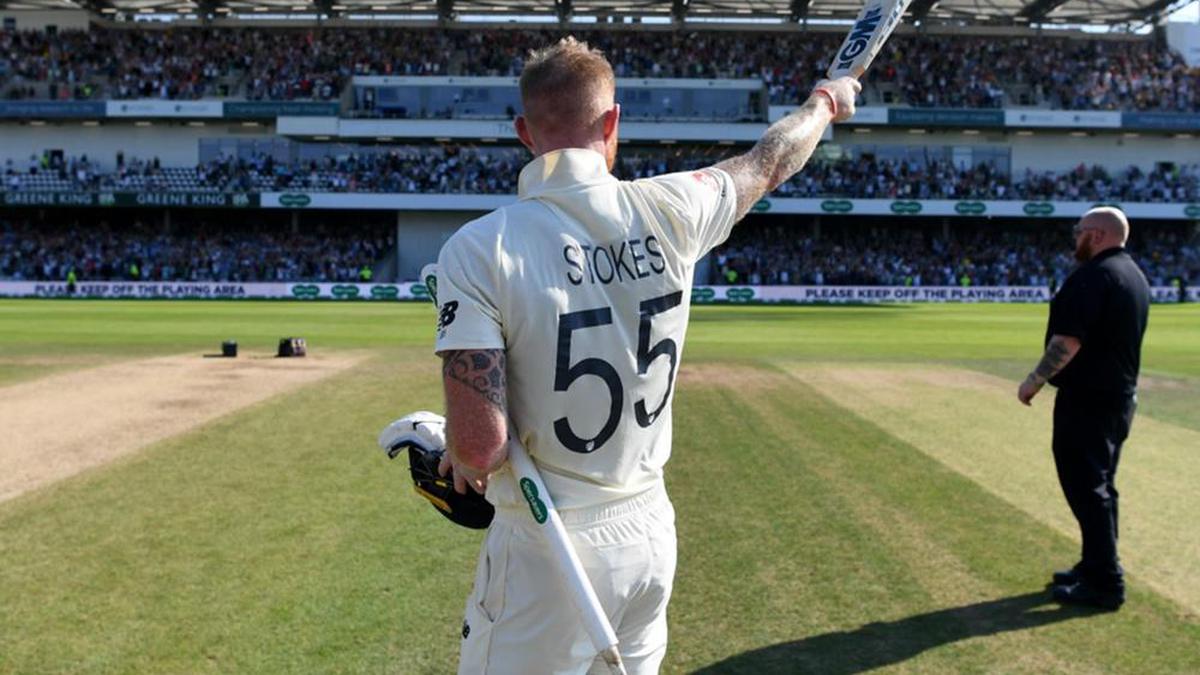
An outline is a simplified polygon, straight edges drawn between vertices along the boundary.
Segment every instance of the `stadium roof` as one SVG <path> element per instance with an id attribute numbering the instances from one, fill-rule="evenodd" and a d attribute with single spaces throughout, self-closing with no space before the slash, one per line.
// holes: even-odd
<path id="1" fill-rule="evenodd" d="M 360 16 L 404 20 L 450 20 L 467 16 L 474 18 L 544 17 L 549 20 L 574 17 L 655 16 L 694 19 L 714 18 L 829 21 L 852 19 L 862 6 L 861 0 L 0 0 L 0 9 L 83 9 L 108 17 L 165 14 L 206 17 L 292 17 L 303 18 Z M 1120 26 L 1151 21 L 1196 0 L 913 0 L 908 20 L 921 19 L 928 23 L 1003 25 L 1055 24 Z"/>

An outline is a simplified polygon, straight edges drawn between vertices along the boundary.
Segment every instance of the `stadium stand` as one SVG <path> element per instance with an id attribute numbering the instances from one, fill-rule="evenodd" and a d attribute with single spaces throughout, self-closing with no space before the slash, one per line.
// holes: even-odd
<path id="1" fill-rule="evenodd" d="M 898 225 L 828 228 L 820 235 L 795 236 L 799 228 L 772 224 L 736 228 L 730 241 L 715 251 L 708 282 L 716 284 L 883 285 L 1013 286 L 1018 285 L 1057 287 L 1075 265 L 1070 253 L 1069 230 L 1012 226 L 1003 230 L 994 226 L 962 224 L 944 231 L 935 228 Z M 1135 231 L 1129 247 L 1153 285 L 1164 287 L 1180 277 L 1192 286 L 1200 282 L 1200 233 L 1180 227 L 1155 227 Z"/>
<path id="2" fill-rule="evenodd" d="M 448 16 L 440 24 L 355 27 L 352 21 L 213 21 L 154 26 L 90 13 L 90 30 L 0 30 L 0 102 L 14 101 L 3 133 L 27 133 L 0 160 L 0 280 L 56 280 L 73 268 L 80 280 L 382 282 L 411 280 L 453 230 L 496 199 L 455 199 L 453 195 L 512 195 L 529 153 L 504 133 L 518 106 L 513 83 L 529 51 L 563 35 L 561 24 L 468 25 Z M 1200 73 L 1157 37 L 1027 29 L 1010 22 L 980 28 L 968 16 L 961 25 L 908 26 L 887 45 L 870 72 L 861 101 L 876 117 L 835 129 L 802 173 L 783 184 L 706 264 L 696 283 L 854 285 L 1057 285 L 1074 264 L 1065 230 L 1070 210 L 1101 202 L 1141 208 L 1131 248 L 1155 285 L 1200 285 L 1200 164 L 1192 153 L 1200 104 Z M 844 35 L 844 26 L 654 25 L 615 21 L 600 29 L 571 26 L 570 32 L 605 51 L 621 81 L 622 117 L 644 129 L 623 139 L 614 174 L 632 179 L 704 167 L 748 147 L 748 135 L 702 136 L 694 129 L 750 129 L 802 99 Z M 113 11 L 144 11 L 126 0 L 112 0 Z M 1043 115 L 1026 125 L 1013 120 L 1027 112 Z M 1114 111 L 1081 116 L 1063 111 Z"/>
<path id="3" fill-rule="evenodd" d="M 87 31 L 0 31 L 0 97 L 11 99 L 190 99 L 222 97 L 256 100 L 337 100 L 354 75 L 436 75 L 517 76 L 528 49 L 548 43 L 562 31 L 526 30 L 283 28 L 137 30 L 97 28 Z M 864 97 L 868 104 L 985 108 L 1028 106 L 1074 110 L 1113 110 L 1200 111 L 1200 70 L 1188 68 L 1180 55 L 1151 40 L 1049 37 L 910 35 L 891 41 L 875 63 Z M 838 32 L 664 31 L 610 30 L 571 30 L 607 53 L 618 77 L 762 79 L 774 104 L 795 104 L 824 70 L 825 61 L 843 37 Z"/>
<path id="4" fill-rule="evenodd" d="M 106 171 L 85 155 L 62 159 L 32 156 L 26 166 L 7 160 L 2 190 L 19 191 L 115 190 L 197 192 L 240 192 L 302 189 L 311 192 L 357 192 L 463 194 L 515 194 L 517 177 L 529 156 L 523 148 L 441 144 L 437 145 L 363 146 L 360 152 L 283 162 L 264 152 L 245 157 L 220 157 L 193 167 L 163 167 L 158 160 L 131 159 Z M 1081 165 L 1064 172 L 1027 170 L 1011 177 L 992 163 L 961 165 L 929 155 L 920 159 L 891 159 L 856 153 L 850 148 L 851 158 L 832 160 L 816 158 L 807 169 L 775 190 L 778 197 L 833 197 L 911 199 L 992 199 L 1148 202 L 1200 201 L 1200 163 L 1180 165 L 1162 164 L 1147 172 L 1134 165 L 1115 172 L 1098 165 Z M 636 146 L 623 150 L 613 171 L 621 178 L 632 179 L 704 167 L 717 161 L 731 150 L 692 145 L 669 150 Z"/>
<path id="5" fill-rule="evenodd" d="M 293 233 L 285 227 L 228 222 L 211 214 L 169 229 L 151 222 L 103 222 L 92 225 L 69 219 L 32 220 L 0 220 L 0 278 L 16 280 L 61 280 L 72 267 L 81 280 L 209 281 L 358 281 L 364 267 L 375 270 L 395 244 L 389 227 L 379 224 L 352 225 L 320 223 Z M 1056 286 L 1073 267 L 1067 229 L 959 225 L 947 231 L 911 223 L 864 227 L 849 223 L 827 225 L 819 236 L 812 233 L 812 219 L 798 218 L 788 222 L 753 220 L 735 229 L 732 239 L 714 252 L 709 278 L 696 281 L 712 283 L 834 285 L 1009 285 Z M 1193 286 L 1200 284 L 1200 234 L 1178 226 L 1156 226 L 1136 231 L 1130 247 L 1153 285 L 1164 286 L 1181 277 Z"/>
<path id="6" fill-rule="evenodd" d="M 206 216 L 192 223 L 166 228 L 159 222 L 86 222 L 58 219 L 36 222 L 29 219 L 0 219 L 0 278 L 15 280 L 62 280 L 73 267 L 80 280 L 179 281 L 360 281 L 365 268 L 373 270 L 395 247 L 392 228 L 374 222 L 357 223 L 352 226 L 321 224 L 296 232 L 283 228 Z"/>

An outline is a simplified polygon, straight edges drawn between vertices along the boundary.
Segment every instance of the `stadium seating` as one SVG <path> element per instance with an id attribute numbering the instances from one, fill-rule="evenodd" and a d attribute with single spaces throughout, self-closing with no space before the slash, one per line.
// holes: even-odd
<path id="1" fill-rule="evenodd" d="M 503 97 L 479 84 L 448 83 L 447 76 L 514 78 L 530 49 L 552 42 L 560 30 L 524 29 L 274 27 L 137 29 L 96 26 L 88 31 L 0 31 L 0 100 L 102 101 L 112 99 L 315 101 L 347 118 L 507 119 L 515 114 L 512 79 L 499 79 Z M 95 159 L 115 146 L 63 131 L 65 140 L 26 161 L 5 160 L 1 192 L 260 193 L 265 192 L 513 195 L 528 152 L 491 132 L 471 142 L 395 142 L 387 132 L 362 145 L 322 142 L 317 134 L 290 134 L 257 120 L 245 124 L 232 115 L 203 132 L 179 133 L 169 156 L 189 156 L 198 142 L 200 162 L 186 166 L 122 154 L 119 164 Z M 263 211 L 216 215 L 202 208 L 131 212 L 111 199 L 102 221 L 84 220 L 69 205 L 34 216 L 16 207 L 0 214 L 0 279 L 61 279 L 73 267 L 82 280 L 131 279 L 179 281 L 356 281 L 367 267 L 383 282 L 396 266 L 395 222 L 324 210 L 300 227 L 297 212 L 277 209 L 270 227 Z M 872 68 L 862 102 L 875 106 L 1200 112 L 1200 71 L 1154 40 L 1132 37 L 915 35 L 907 32 L 890 42 Z M 830 212 L 821 232 L 810 217 L 773 213 L 753 219 L 711 258 L 707 282 L 744 284 L 1055 285 L 1074 265 L 1064 232 L 965 219 L 952 231 L 898 213 L 886 232 Z M 1066 170 L 1025 169 L 1040 154 L 1026 152 L 1020 169 L 1010 170 L 1018 143 L 962 142 L 934 133 L 920 137 L 880 128 L 841 129 L 836 144 L 824 145 L 803 172 L 778 187 L 775 198 L 1200 204 L 1200 163 L 1143 163 L 1160 155 L 1122 155 L 1120 150 Z M 694 82 L 622 91 L 625 119 L 656 123 L 764 121 L 767 104 L 795 104 L 820 76 L 842 32 L 824 31 L 615 29 L 571 31 L 606 52 L 619 78 L 688 78 Z M 1155 286 L 1178 278 L 1200 285 L 1200 240 L 1186 225 L 1141 222 L 1131 246 Z M 623 144 L 613 173 L 633 179 L 708 166 L 745 147 L 649 138 Z M 439 76 L 406 98 L 391 95 L 412 83 L 367 85 L 374 76 Z M 698 104 L 709 79 L 742 80 L 736 97 L 716 87 Z M 98 134 L 139 138 L 123 121 L 104 121 Z M 185 122 L 155 122 L 152 138 L 170 138 Z M 1147 130 L 1134 127 L 1125 149 L 1133 150 Z M 1051 128 L 1046 143 L 1059 142 L 1069 132 Z M 1145 147 L 1165 148 L 1158 136 Z"/>
<path id="2" fill-rule="evenodd" d="M 167 228 L 160 224 L 133 222 L 89 222 L 87 226 L 65 216 L 38 223 L 28 219 L 0 218 L 0 279 L 27 280 L 62 280 L 73 267 L 81 280 L 198 281 L 359 281 L 363 267 L 374 269 L 394 251 L 395 243 L 390 226 L 371 222 L 356 222 L 352 227 L 320 224 L 295 231 L 245 222 L 232 222 L 227 218 L 204 218 L 199 222 Z"/>
<path id="3" fill-rule="evenodd" d="M 208 218 L 199 223 L 172 228 L 136 223 L 104 223 L 86 227 L 67 219 L 38 222 L 0 219 L 0 279 L 61 280 L 72 266 L 82 280 L 130 280 L 130 264 L 138 266 L 138 281 L 357 281 L 362 267 L 377 268 L 395 245 L 387 226 L 379 224 L 305 227 L 298 232 Z M 1060 283 L 1074 266 L 1066 229 L 1008 229 L 963 225 L 945 233 L 935 228 L 896 224 L 884 230 L 858 226 L 828 227 L 817 237 L 804 219 L 786 224 L 747 224 L 737 228 L 729 242 L 715 251 L 707 283 L 838 285 L 1051 285 Z M 1180 276 L 1193 286 L 1200 284 L 1200 237 L 1185 228 L 1162 226 L 1136 231 L 1130 247 L 1153 285 L 1164 286 Z"/>
<path id="4" fill-rule="evenodd" d="M 517 175 L 529 156 L 523 148 L 446 145 L 364 146 L 363 152 L 282 162 L 262 153 L 244 158 L 221 157 L 193 167 L 158 167 L 154 161 L 131 160 L 124 169 L 98 170 L 91 161 L 68 159 L 59 168 L 34 174 L 9 164 L 1 190 L 62 191 L 84 188 L 111 190 L 194 192 L 253 192 L 268 191 L 515 194 Z M 1200 202 L 1200 163 L 1144 171 L 1133 165 L 1115 173 L 1099 166 L 1081 165 L 1067 172 L 1027 171 L 1012 177 L 987 162 L 969 166 L 929 157 L 919 160 L 878 158 L 872 155 L 855 156 L 832 161 L 816 158 L 806 169 L 775 190 L 778 197 L 814 198 L 835 197 L 859 198 L 1177 202 Z M 632 179 L 703 167 L 719 161 L 731 149 L 696 146 L 669 150 L 629 147 L 620 153 L 614 173 L 623 178 Z M 79 165 L 87 164 L 81 181 Z"/>
<path id="5" fill-rule="evenodd" d="M 920 228 L 898 224 L 886 228 L 853 226 L 827 229 L 818 237 L 802 227 L 779 225 L 737 227 L 729 241 L 714 252 L 708 283 L 831 285 L 936 285 L 1003 286 L 1007 285 L 1058 286 L 1075 266 L 1068 229 L 999 229 L 994 226 L 961 225 L 945 232 L 929 227 Z M 1200 236 L 1189 228 L 1159 227 L 1135 231 L 1129 247 L 1153 286 L 1166 286 L 1181 277 L 1193 286 L 1200 282 Z"/>
<path id="6" fill-rule="evenodd" d="M 89 31 L 32 32 L 0 31 L 0 97 L 51 99 L 199 98 L 212 97 L 258 100 L 337 100 L 354 75 L 518 75 L 528 50 L 554 39 L 560 32 L 543 30 L 293 29 L 276 28 L 140 30 L 93 28 Z M 871 104 L 984 108 L 1027 106 L 1081 110 L 1131 110 L 1200 111 L 1200 71 L 1188 69 L 1181 57 L 1150 40 L 905 35 L 890 42 L 875 64 L 864 99 Z M 776 32 L 590 31 L 572 31 L 608 53 L 618 77 L 757 78 L 765 82 L 772 103 L 796 103 L 823 71 L 824 61 L 842 38 L 837 32 Z"/>

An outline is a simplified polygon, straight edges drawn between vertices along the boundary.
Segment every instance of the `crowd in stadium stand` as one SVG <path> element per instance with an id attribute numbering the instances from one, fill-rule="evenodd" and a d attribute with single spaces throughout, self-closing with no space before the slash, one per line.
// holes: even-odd
<path id="1" fill-rule="evenodd" d="M 516 193 L 518 173 L 530 157 L 523 149 L 446 145 L 430 146 L 399 146 L 387 151 L 353 152 L 285 163 L 263 153 L 244 158 L 222 156 L 194 167 L 164 167 L 158 159 L 120 158 L 114 168 L 104 169 L 87 157 L 32 156 L 25 165 L 6 159 L 1 190 L 60 190 L 193 191 L 247 192 L 272 191 L 504 194 Z M 961 166 L 943 159 L 888 159 L 866 156 L 835 160 L 814 159 L 803 171 L 779 187 L 774 194 L 779 197 L 808 198 L 953 199 L 1151 202 L 1200 202 L 1200 164 L 1161 164 L 1149 171 L 1133 166 L 1115 172 L 1098 165 L 1081 165 L 1066 171 L 1022 171 L 1011 177 L 989 163 Z M 621 178 L 632 179 L 709 166 L 722 158 L 712 147 L 669 150 L 626 149 L 619 156 L 614 171 Z"/>
<path id="2" fill-rule="evenodd" d="M 64 280 L 72 269 L 79 280 L 176 281 L 371 281 L 374 267 L 394 249 L 394 238 L 388 225 L 361 224 L 354 227 L 314 227 L 295 233 L 279 227 L 224 224 L 210 221 L 202 226 L 183 226 L 168 231 L 160 224 L 58 223 L 0 220 L 0 278 L 20 280 Z"/>
<path id="3" fill-rule="evenodd" d="M 794 197 L 846 196 L 864 198 L 913 199 L 956 199 L 1161 202 L 1200 200 L 1200 164 L 1154 168 L 1147 172 L 1133 165 L 1113 173 L 1099 165 L 1089 166 L 1082 164 L 1068 171 L 1036 171 L 1028 169 L 1015 176 L 1006 176 L 989 163 L 960 167 L 952 162 L 935 160 L 923 161 L 859 159 L 831 162 L 816 162 L 776 190 L 777 196 Z"/>
<path id="4" fill-rule="evenodd" d="M 63 280 L 71 269 L 79 280 L 204 281 L 389 281 L 372 277 L 374 268 L 387 258 L 395 243 L 390 225 L 374 224 L 305 227 L 295 232 L 284 226 L 229 224 L 210 220 L 168 228 L 155 224 L 4 221 L 0 219 L 0 278 L 22 280 Z M 712 253 L 709 279 L 697 279 L 697 283 L 738 284 L 973 286 L 1002 285 L 1058 286 L 1074 266 L 1068 224 L 1035 230 L 957 225 L 946 236 L 941 230 L 898 223 L 875 227 L 826 225 L 819 237 L 803 219 L 785 225 L 750 223 L 736 228 L 729 241 Z M 1161 227 L 1135 230 L 1129 246 L 1153 286 L 1168 286 L 1180 277 L 1190 286 L 1200 285 L 1200 234 L 1193 228 Z"/>
<path id="5" fill-rule="evenodd" d="M 803 226 L 773 225 L 736 228 L 729 241 L 714 251 L 708 283 L 721 284 L 973 286 L 1019 285 L 1057 287 L 1075 266 L 1069 228 L 1011 231 L 988 228 L 956 228 L 947 236 L 927 228 L 908 228 L 899 226 L 830 228 L 819 237 Z M 1200 282 L 1200 235 L 1193 230 L 1173 229 L 1134 232 L 1129 248 L 1153 286 L 1169 286 L 1179 277 L 1192 287 Z"/>
<path id="6" fill-rule="evenodd" d="M 429 193 L 509 194 L 516 192 L 517 177 L 527 159 L 523 151 L 482 153 L 472 149 L 453 146 L 423 147 L 407 146 L 390 152 L 362 154 L 353 153 L 338 157 L 328 156 L 316 159 L 286 163 L 277 162 L 269 155 L 257 155 L 249 159 L 222 157 L 198 166 L 196 173 L 198 182 L 203 186 L 225 191 L 258 189 L 345 192 Z"/>
<path id="7" fill-rule="evenodd" d="M 529 49 L 545 45 L 563 34 L 557 30 L 514 30 L 306 28 L 127 30 L 95 28 L 89 31 L 0 31 L 0 92 L 9 98 L 68 99 L 95 98 L 140 98 L 189 99 L 219 97 L 279 100 L 305 99 L 336 100 L 353 75 L 425 75 L 516 76 Z M 890 41 L 876 61 L 869 82 L 869 102 L 921 106 L 992 108 L 1037 105 L 1066 109 L 1200 111 L 1200 70 L 1188 68 L 1180 55 L 1145 39 L 1131 40 L 942 35 L 904 35 Z M 761 78 L 773 103 L 796 103 L 825 71 L 826 60 L 843 38 L 841 32 L 809 32 L 800 40 L 793 31 L 708 31 L 586 30 L 572 32 L 605 52 L 619 77 Z"/>

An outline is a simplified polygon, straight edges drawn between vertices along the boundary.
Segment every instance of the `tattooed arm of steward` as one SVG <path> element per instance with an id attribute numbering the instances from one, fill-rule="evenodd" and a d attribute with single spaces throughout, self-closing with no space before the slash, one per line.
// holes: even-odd
<path id="1" fill-rule="evenodd" d="M 499 468 L 507 460 L 506 352 L 501 349 L 482 350 L 451 350 L 442 352 L 443 366 L 443 380 L 446 403 L 447 435 L 447 446 L 453 462 L 475 476 L 483 477 Z"/>
<path id="2" fill-rule="evenodd" d="M 1044 354 L 1036 367 L 1018 387 L 1018 398 L 1022 404 L 1028 405 L 1046 383 L 1068 365 L 1078 352 L 1081 346 L 1080 342 L 1076 337 L 1054 334 L 1048 342 Z"/>
<path id="3" fill-rule="evenodd" d="M 1081 344 L 1076 337 L 1054 334 L 1049 341 L 1041 359 L 1033 371 L 1029 373 L 1027 380 L 1039 387 L 1059 373 L 1074 357 L 1079 351 Z"/>

